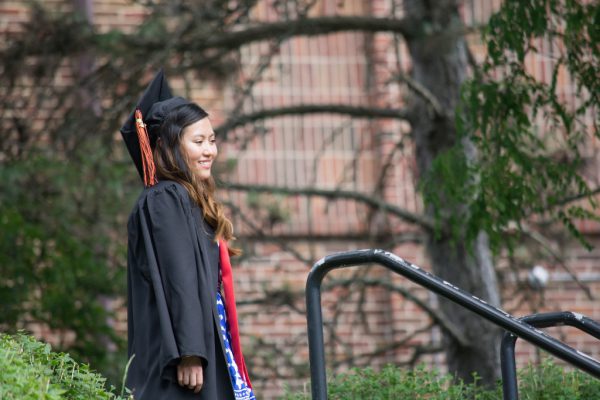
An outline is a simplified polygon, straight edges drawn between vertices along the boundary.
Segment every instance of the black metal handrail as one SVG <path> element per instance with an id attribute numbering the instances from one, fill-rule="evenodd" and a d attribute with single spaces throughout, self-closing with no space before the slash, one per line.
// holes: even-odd
<path id="1" fill-rule="evenodd" d="M 600 379 L 600 362 L 588 356 L 582 354 L 554 338 L 523 322 L 502 310 L 488 304 L 484 301 L 441 279 L 391 253 L 382 250 L 368 249 L 334 254 L 319 260 L 313 267 L 307 279 L 306 290 L 307 315 L 309 347 L 309 358 L 311 373 L 312 400 L 326 400 L 327 392 L 323 330 L 320 287 L 323 279 L 327 273 L 334 269 L 369 263 L 378 263 L 418 284 L 427 288 L 478 314 L 484 318 L 583 370 Z"/>
<path id="2" fill-rule="evenodd" d="M 600 339 L 600 324 L 597 322 L 583 315 L 567 311 L 562 312 L 554 312 L 534 314 L 519 318 L 520 320 L 536 328 L 544 328 L 565 325 L 571 326 L 579 329 L 589 334 L 597 339 Z M 518 400 L 518 390 L 515 355 L 515 345 L 518 337 L 510 332 L 505 332 L 501 345 L 501 362 L 503 389 L 504 400 Z"/>

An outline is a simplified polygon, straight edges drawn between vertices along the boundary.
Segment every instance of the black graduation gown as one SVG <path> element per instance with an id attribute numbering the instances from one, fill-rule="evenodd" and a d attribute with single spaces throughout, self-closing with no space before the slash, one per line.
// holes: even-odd
<path id="1" fill-rule="evenodd" d="M 226 364 L 222 339 L 219 330 L 216 304 L 219 258 L 218 247 L 214 240 L 213 230 L 203 221 L 200 208 L 193 202 L 185 188 L 176 182 L 164 181 L 143 191 L 133 209 L 128 222 L 128 349 L 129 357 L 135 355 L 129 369 L 126 384 L 136 400 L 155 399 L 235 399 Z M 194 394 L 192 390 L 178 386 L 176 372 L 180 358 L 187 355 L 201 356 L 204 366 L 204 384 L 199 394 Z"/>

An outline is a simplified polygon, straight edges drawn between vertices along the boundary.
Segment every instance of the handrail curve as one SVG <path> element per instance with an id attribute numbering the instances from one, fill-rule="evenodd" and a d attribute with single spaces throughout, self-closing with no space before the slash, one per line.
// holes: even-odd
<path id="1" fill-rule="evenodd" d="M 320 287 L 323 279 L 331 270 L 369 263 L 377 263 L 442 296 L 476 313 L 482 317 L 581 369 L 600 379 L 600 362 L 568 346 L 556 339 L 500 309 L 490 305 L 484 301 L 471 294 L 403 259 L 392 253 L 377 249 L 367 249 L 333 254 L 325 257 L 315 263 L 308 276 L 306 286 L 307 323 L 308 327 L 309 351 L 309 358 L 311 373 L 311 388 L 313 400 L 325 400 L 327 396 L 327 390 Z"/>

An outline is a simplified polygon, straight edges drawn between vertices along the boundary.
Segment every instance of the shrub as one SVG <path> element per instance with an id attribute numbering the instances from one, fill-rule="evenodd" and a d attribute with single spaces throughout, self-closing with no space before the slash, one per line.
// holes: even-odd
<path id="1" fill-rule="evenodd" d="M 114 388 L 106 389 L 105 384 L 106 380 L 101 375 L 91 371 L 87 365 L 75 362 L 68 354 L 52 352 L 50 346 L 36 340 L 30 336 L 20 333 L 13 336 L 5 334 L 0 334 L 0 393 L 0 399 L 7 400 L 15 400 L 42 399 L 46 400 L 65 399 L 75 399 L 88 400 L 92 399 L 125 400 L 125 397 L 118 396 L 113 393 Z"/>
<path id="2" fill-rule="evenodd" d="M 455 383 L 450 375 L 444 375 L 435 370 L 431 371 L 422 366 L 410 371 L 389 365 L 378 371 L 371 368 L 355 369 L 337 376 L 328 382 L 328 400 L 358 400 L 368 399 L 373 400 L 406 399 L 449 400 L 493 400 L 502 399 L 501 382 L 495 389 L 489 389 L 479 386 L 476 379 L 474 384 Z M 548 360 L 537 366 L 529 366 L 519 371 L 520 400 L 581 400 L 600 399 L 600 381 L 580 371 L 568 371 Z M 310 400 L 310 388 L 305 391 L 285 394 L 285 400 Z"/>
<path id="3" fill-rule="evenodd" d="M 550 360 L 546 360 L 540 365 L 530 365 L 519 371 L 520 400 L 583 400 L 600 399 L 600 380 L 578 370 L 565 370 L 564 368 L 554 364 Z"/>

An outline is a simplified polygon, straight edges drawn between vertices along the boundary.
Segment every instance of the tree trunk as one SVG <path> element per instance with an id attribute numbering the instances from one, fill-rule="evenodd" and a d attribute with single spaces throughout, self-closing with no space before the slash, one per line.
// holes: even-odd
<path id="1" fill-rule="evenodd" d="M 467 52 L 465 40 L 462 34 L 462 24 L 458 11 L 458 0 L 407 0 L 405 4 L 408 17 L 420 22 L 422 33 L 407 39 L 412 61 L 412 75 L 414 80 L 433 95 L 439 104 L 432 108 L 432 101 L 425 100 L 426 96 L 414 95 L 411 101 L 414 117 L 411 121 L 416 148 L 417 167 L 421 178 L 430 170 L 434 159 L 442 152 L 453 146 L 457 140 L 453 114 L 459 99 L 460 89 L 467 72 Z M 431 235 L 427 242 L 427 248 L 435 274 L 493 305 L 499 305 L 500 299 L 487 237 L 482 231 L 474 242 L 468 243 L 458 237 L 453 239 L 444 234 L 437 236 Z M 472 372 L 476 371 L 484 384 L 493 384 L 499 377 L 499 348 L 500 330 L 473 313 L 440 297 L 440 306 L 443 313 L 462 333 L 467 343 L 462 343 L 448 333 L 443 333 L 449 370 L 464 381 L 472 381 Z M 434 210 L 431 205 L 426 205 L 426 214 L 433 219 L 435 210 L 440 215 L 449 215 L 455 211 L 447 204 L 444 209 Z M 473 149 L 468 142 L 463 144 L 468 157 L 473 157 Z M 446 115 L 438 115 L 440 108 Z"/>

